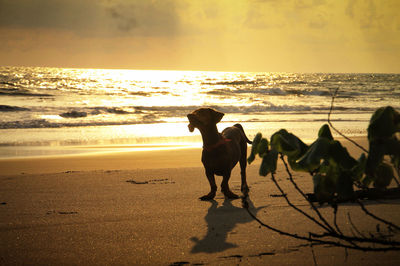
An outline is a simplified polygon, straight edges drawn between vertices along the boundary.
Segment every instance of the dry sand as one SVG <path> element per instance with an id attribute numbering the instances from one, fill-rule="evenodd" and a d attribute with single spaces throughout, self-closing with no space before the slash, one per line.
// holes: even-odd
<path id="1" fill-rule="evenodd" d="M 125 152 L 95 155 L 0 160 L 0 265 L 26 264 L 39 265 L 168 265 L 172 264 L 225 265 L 313 265 L 313 251 L 318 265 L 400 265 L 400 252 L 368 253 L 349 250 L 347 257 L 344 249 L 322 246 L 310 247 L 304 242 L 279 235 L 259 226 L 241 207 L 241 200 L 225 200 L 220 191 L 213 202 L 199 202 L 198 197 L 208 192 L 208 186 L 200 160 L 201 149 L 178 149 L 174 150 Z M 269 178 L 258 176 L 258 161 L 248 167 L 248 176 L 251 210 L 262 220 L 281 229 L 304 234 L 317 228 L 287 206 Z M 339 224 L 345 232 L 349 230 L 348 212 L 356 226 L 365 233 L 376 230 L 376 222 L 364 216 L 355 205 L 347 204 L 339 208 Z M 368 201 L 367 208 L 400 225 L 400 201 L 391 200 L 382 202 Z M 295 203 L 310 213 L 307 204 L 291 187 L 281 165 L 276 176 Z M 295 179 L 306 192 L 312 192 L 312 177 L 295 173 Z M 230 182 L 232 190 L 240 194 L 240 174 L 237 166 Z M 321 207 L 321 211 L 329 216 L 331 212 L 330 207 Z M 347 145 L 353 154 L 361 154 L 353 146 Z"/>

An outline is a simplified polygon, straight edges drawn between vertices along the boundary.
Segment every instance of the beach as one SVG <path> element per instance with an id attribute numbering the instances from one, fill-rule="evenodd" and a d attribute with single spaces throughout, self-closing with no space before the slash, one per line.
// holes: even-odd
<path id="1" fill-rule="evenodd" d="M 398 265 L 400 261 L 400 252 L 363 252 L 325 246 L 311 246 L 306 242 L 279 235 L 261 226 L 243 209 L 241 200 L 227 200 L 220 191 L 213 202 L 202 202 L 197 198 L 207 193 L 209 188 L 200 160 L 201 148 L 176 149 L 143 151 L 126 151 L 96 154 L 0 159 L 0 239 L 0 261 L 2 265 L 227 265 L 313 265 L 315 259 L 318 265 Z M 318 228 L 288 206 L 269 177 L 259 177 L 258 172 L 259 158 L 247 170 L 250 193 L 249 197 L 250 211 L 263 221 L 278 228 L 303 235 Z M 351 213 L 351 221 L 364 233 L 376 231 L 376 221 L 364 215 L 357 205 L 345 204 L 339 208 L 338 223 L 345 232 L 350 229 L 347 213 Z M 396 223 L 400 223 L 400 202 L 396 200 L 368 201 L 364 204 L 377 215 Z M 306 202 L 292 187 L 280 163 L 276 176 L 292 201 L 306 211 L 311 212 Z M 312 192 L 312 178 L 304 173 L 295 173 L 295 179 L 305 192 Z M 240 167 L 235 167 L 230 182 L 231 189 L 240 195 Z M 344 143 L 356 159 L 361 152 L 348 142 Z M 322 213 L 329 216 L 332 210 L 329 206 L 319 208 Z M 361 143 L 367 148 L 365 138 L 357 138 Z M 218 184 L 222 178 L 217 177 Z"/>
<path id="2" fill-rule="evenodd" d="M 271 1 L 132 0 L 28 1 L 0 0 L 0 193 L 0 265 L 336 265 L 400 265 L 400 162 L 397 152 L 400 139 L 400 48 L 400 1 L 323 1 L 319 0 Z M 244 142 L 255 141 L 254 149 L 248 144 L 247 185 L 243 174 L 246 148 Z M 242 162 L 232 170 L 228 188 L 227 175 L 236 160 Z M 215 183 L 211 173 L 224 174 L 216 177 Z M 253 161 L 255 151 L 262 155 Z M 351 138 L 362 146 L 353 145 Z M 303 172 L 290 171 L 290 167 Z"/>

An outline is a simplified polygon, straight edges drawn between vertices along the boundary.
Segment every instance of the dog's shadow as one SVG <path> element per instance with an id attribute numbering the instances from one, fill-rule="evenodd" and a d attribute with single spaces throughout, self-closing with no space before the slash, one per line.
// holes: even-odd
<path id="1" fill-rule="evenodd" d="M 196 237 L 192 237 L 191 239 L 195 244 L 190 253 L 214 253 L 223 251 L 237 246 L 236 244 L 227 242 L 228 234 L 235 232 L 233 230 L 237 224 L 244 224 L 253 221 L 253 219 L 243 208 L 232 205 L 232 200 L 225 199 L 221 206 L 218 206 L 218 202 L 214 200 L 210 201 L 211 205 L 205 217 L 207 224 L 207 233 L 201 240 Z M 255 208 L 250 199 L 248 197 L 249 207 L 255 215 L 262 207 Z"/>

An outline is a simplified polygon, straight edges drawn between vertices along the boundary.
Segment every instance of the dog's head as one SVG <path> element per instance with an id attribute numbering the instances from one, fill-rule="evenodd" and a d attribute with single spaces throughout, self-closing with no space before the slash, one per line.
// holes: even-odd
<path id="1" fill-rule="evenodd" d="M 213 109 L 209 108 L 200 108 L 187 115 L 188 118 L 190 123 L 189 123 L 188 127 L 190 132 L 193 132 L 195 128 L 201 129 L 206 127 L 209 125 L 214 124 L 214 125 L 221 121 L 221 120 L 224 115 L 224 114 Z"/>

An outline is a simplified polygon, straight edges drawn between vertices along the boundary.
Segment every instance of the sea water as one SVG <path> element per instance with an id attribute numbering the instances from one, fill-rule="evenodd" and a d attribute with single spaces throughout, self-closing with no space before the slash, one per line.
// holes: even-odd
<path id="1" fill-rule="evenodd" d="M 283 127 L 306 141 L 310 141 L 316 137 L 319 127 L 326 123 L 331 106 L 332 98 L 336 91 L 331 119 L 335 127 L 348 136 L 365 135 L 370 117 L 376 108 L 388 105 L 400 110 L 400 74 L 373 74 L 289 73 L 178 71 L 79 69 L 28 67 L 0 67 L 0 157 L 44 155 L 79 152 L 91 150 L 81 148 L 92 146 L 112 147 L 113 145 L 137 148 L 185 145 L 201 146 L 201 139 L 198 130 L 191 134 L 187 128 L 187 114 L 200 107 L 212 107 L 226 114 L 218 126 L 220 130 L 240 122 L 251 140 L 258 131 L 267 137 Z"/>

